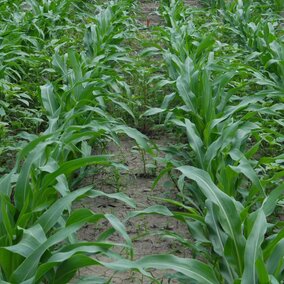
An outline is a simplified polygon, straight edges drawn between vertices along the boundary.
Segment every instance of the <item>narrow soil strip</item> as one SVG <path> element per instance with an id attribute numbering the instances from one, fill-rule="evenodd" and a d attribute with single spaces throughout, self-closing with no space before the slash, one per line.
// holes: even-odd
<path id="1" fill-rule="evenodd" d="M 141 210 L 160 203 L 156 198 L 168 198 L 177 200 L 176 191 L 170 181 L 163 179 L 153 191 L 151 188 L 155 178 L 153 177 L 143 177 L 143 162 L 141 156 L 132 149 L 135 145 L 133 141 L 129 139 L 123 139 L 119 147 L 111 143 L 108 147 L 107 152 L 115 155 L 117 161 L 122 161 L 128 165 L 129 171 L 124 173 L 119 182 L 125 193 L 130 197 L 134 199 L 137 204 L 137 210 Z M 126 225 L 127 232 L 133 240 L 134 252 L 135 252 L 134 259 L 138 259 L 144 256 L 153 254 L 170 253 L 182 257 L 190 257 L 190 251 L 185 249 L 178 243 L 174 241 L 155 234 L 162 230 L 165 230 L 189 237 L 188 231 L 185 225 L 172 218 L 156 215 L 150 215 L 146 217 L 139 217 L 129 220 Z M 100 197 L 95 199 L 87 199 L 75 205 L 79 208 L 84 207 L 89 208 L 98 213 L 110 213 L 123 220 L 133 209 L 121 202 L 107 198 Z M 116 273 L 103 267 L 91 267 L 80 270 L 80 276 L 93 275 L 108 278 L 112 278 L 111 283 L 152 283 L 147 279 L 139 274 L 130 272 Z M 79 233 L 79 239 L 89 241 L 96 241 L 97 236 L 108 227 L 108 221 L 103 221 L 99 227 L 89 226 L 85 226 Z M 158 271 L 153 269 L 152 273 L 157 280 L 167 279 L 163 275 L 172 271 Z M 113 183 L 103 185 L 103 192 L 112 193 L 117 186 Z M 123 239 L 119 234 L 114 234 L 109 240 L 118 243 L 123 243 Z M 167 143 L 168 139 L 165 137 L 154 142 L 158 145 L 163 146 Z M 90 179 L 85 181 L 83 185 L 88 185 L 94 182 Z M 169 209 L 175 210 L 170 206 L 166 204 Z M 109 261 L 106 257 L 100 260 Z M 147 160 L 149 163 L 150 156 Z M 171 283 L 177 283 L 172 281 Z"/>

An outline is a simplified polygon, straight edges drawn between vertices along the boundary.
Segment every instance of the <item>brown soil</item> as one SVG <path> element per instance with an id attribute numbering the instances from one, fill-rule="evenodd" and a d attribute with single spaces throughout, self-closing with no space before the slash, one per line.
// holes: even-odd
<path id="1" fill-rule="evenodd" d="M 157 12 L 158 12 L 159 6 L 159 2 L 157 1 L 152 1 L 142 0 L 139 4 L 139 16 L 138 18 L 141 23 L 147 26 L 157 26 L 161 24 L 161 19 Z"/>
<path id="2" fill-rule="evenodd" d="M 194 0 L 184 0 L 184 3 L 189 6 L 197 7 L 201 7 L 201 5 L 200 1 Z"/>
<path id="3" fill-rule="evenodd" d="M 141 23 L 147 26 L 157 26 L 161 25 L 162 21 L 162 20 L 158 13 L 159 5 L 160 5 L 159 1 L 147 0 L 141 0 L 139 6 L 139 11 L 138 9 L 139 14 L 138 18 Z M 195 7 L 199 7 L 201 6 L 198 0 L 184 0 L 184 3 L 189 6 Z"/>
<path id="4" fill-rule="evenodd" d="M 121 173 L 120 178 L 110 173 L 105 173 L 103 177 L 96 176 L 84 180 L 84 185 L 93 184 L 99 185 L 99 189 L 105 192 L 110 193 L 120 190 L 125 193 L 135 201 L 137 206 L 136 210 L 141 210 L 157 204 L 165 205 L 171 210 L 178 210 L 170 205 L 159 201 L 155 198 L 165 198 L 177 200 L 177 191 L 172 183 L 164 177 L 153 191 L 151 188 L 156 177 L 148 175 L 145 176 L 143 172 L 143 161 L 140 153 L 133 151 L 134 142 L 127 138 L 121 140 L 121 145 L 109 144 L 107 148 L 107 153 L 113 153 L 116 161 L 126 164 L 130 170 Z M 173 239 L 163 237 L 159 232 L 165 230 L 179 234 L 185 238 L 190 238 L 186 225 L 172 218 L 159 215 L 149 215 L 145 217 L 138 217 L 128 220 L 125 225 L 128 233 L 132 239 L 134 248 L 134 259 L 138 259 L 144 256 L 154 254 L 164 254 L 168 253 L 183 257 L 190 257 L 190 251 Z M 105 278 L 110 279 L 110 283 L 116 284 L 141 283 L 152 283 L 150 280 L 137 273 L 131 272 L 115 272 L 106 268 L 105 267 L 90 267 L 80 270 L 78 277 L 92 275 Z M 134 210 L 124 203 L 108 198 L 100 197 L 95 199 L 86 199 L 76 205 L 77 208 L 86 207 L 91 209 L 96 212 L 109 213 L 113 214 L 121 220 L 125 219 L 128 214 Z M 159 1 L 142 0 L 139 4 L 138 19 L 142 25 L 149 26 L 158 26 L 162 24 L 162 20 L 158 14 L 159 5 Z M 78 236 L 80 240 L 96 241 L 97 236 L 108 227 L 108 222 L 106 221 L 97 226 L 86 226 L 80 231 Z M 168 275 L 174 272 L 170 270 L 164 271 L 156 270 L 152 268 L 151 273 L 158 282 L 154 283 L 179 283 L 174 280 L 169 280 Z M 109 240 L 118 243 L 122 243 L 123 239 L 119 234 L 115 233 Z M 169 144 L 168 138 L 164 138 L 153 141 L 158 145 L 164 146 Z M 200 6 L 197 0 L 185 0 L 185 3 L 192 6 Z M 146 159 L 146 163 L 154 163 L 149 156 Z M 117 250 L 122 255 L 127 256 L 125 252 Z M 104 261 L 111 261 L 106 258 L 99 258 Z"/>
<path id="5" fill-rule="evenodd" d="M 107 152 L 115 154 L 116 160 L 128 164 L 129 171 L 122 173 L 122 177 L 119 183 L 123 190 L 127 195 L 135 200 L 137 207 L 135 210 L 140 210 L 162 203 L 156 200 L 155 197 L 177 199 L 176 191 L 173 185 L 166 179 L 161 180 L 155 189 L 151 190 L 152 185 L 154 181 L 155 177 L 143 177 L 143 163 L 140 154 L 133 151 L 134 142 L 126 138 L 122 140 L 120 147 L 112 143 L 108 147 Z M 134 251 L 134 259 L 138 259 L 144 256 L 153 254 L 170 253 L 182 257 L 186 257 L 190 256 L 190 251 L 185 249 L 178 243 L 172 239 L 164 238 L 154 233 L 164 230 L 179 233 L 183 236 L 189 237 L 188 231 L 185 225 L 172 218 L 158 215 L 149 215 L 145 217 L 138 217 L 131 219 L 125 224 L 127 232 L 133 241 Z M 101 197 L 94 199 L 86 199 L 75 205 L 76 208 L 85 207 L 90 208 L 95 212 L 110 213 L 123 220 L 133 209 L 121 202 L 112 199 Z M 94 275 L 107 278 L 112 278 L 111 283 L 117 284 L 122 283 L 151 283 L 149 279 L 144 278 L 139 274 L 135 274 L 132 272 L 122 272 L 116 273 L 103 267 L 96 266 L 80 270 L 79 276 Z M 97 235 L 108 227 L 108 222 L 105 221 L 100 224 L 100 228 L 92 226 L 86 226 L 80 231 L 78 236 L 80 240 L 96 241 Z M 102 183 L 103 191 L 109 193 L 115 192 L 118 184 L 112 183 Z M 152 273 L 157 280 L 166 279 L 164 275 L 170 271 L 156 271 L 153 269 Z M 108 240 L 118 243 L 122 243 L 123 239 L 119 234 L 115 234 Z M 166 139 L 161 139 L 154 142 L 161 145 L 167 144 Z M 93 177 L 84 181 L 84 185 L 93 184 Z M 175 210 L 169 204 L 165 204 L 170 209 Z M 151 158 L 147 157 L 147 162 L 151 162 Z M 101 257 L 101 260 L 108 261 L 107 259 Z M 108 178 L 112 181 L 111 173 Z M 177 283 L 172 281 L 171 283 Z"/>

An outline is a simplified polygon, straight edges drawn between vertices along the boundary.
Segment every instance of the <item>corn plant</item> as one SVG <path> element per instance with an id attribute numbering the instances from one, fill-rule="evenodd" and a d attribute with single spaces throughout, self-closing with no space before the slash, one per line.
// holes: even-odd
<path id="1" fill-rule="evenodd" d="M 133 0 L 119 0 L 102 3 L 98 2 L 30 0 L 13 2 L 4 0 L 0 2 L 0 100 L 0 137 L 4 138 L 13 122 L 21 142 L 7 149 L 19 151 L 14 168 L 0 178 L 0 283 L 69 283 L 80 268 L 98 264 L 117 271 L 136 270 L 157 283 L 147 268 L 172 269 L 177 272 L 172 277 L 183 283 L 281 283 L 284 277 L 283 250 L 283 223 L 279 219 L 278 212 L 283 209 L 283 103 L 283 42 L 279 17 L 283 5 L 281 1 L 234 1 L 206 1 L 208 9 L 204 10 L 189 8 L 181 1 L 161 1 L 160 13 L 167 26 L 155 30 L 159 42 L 150 47 L 148 40 L 141 43 L 147 48 L 138 55 L 140 61 L 154 54 L 162 66 L 158 68 L 154 63 L 141 64 L 128 54 L 134 52 L 126 45 L 133 40 L 134 22 L 130 15 Z M 159 114 L 159 122 L 181 138 L 181 143 L 163 149 L 166 155 L 157 159 L 165 165 L 156 182 L 167 173 L 179 195 L 179 200 L 163 199 L 182 209 L 174 213 L 160 205 L 129 213 L 124 222 L 142 215 L 158 214 L 177 219 L 186 225 L 194 242 L 188 236 L 164 230 L 160 234 L 178 241 L 192 251 L 192 259 L 165 254 L 152 255 L 133 261 L 133 247 L 122 221 L 110 214 L 99 214 L 88 209 L 72 209 L 72 204 L 81 199 L 102 196 L 113 198 L 135 207 L 134 201 L 122 193 L 106 194 L 94 185 L 81 188 L 80 182 L 90 171 L 97 172 L 109 167 L 117 173 L 126 166 L 114 162 L 112 155 L 93 155 L 101 150 L 101 145 L 112 141 L 119 143 L 119 135 L 126 135 L 135 140 L 143 156 L 152 152 L 148 139 L 138 131 L 126 125 L 121 116 L 135 119 L 140 107 L 133 107 L 136 86 L 129 86 L 129 82 L 143 84 L 141 110 L 153 103 L 162 102 L 160 107 L 150 107 L 140 118 Z M 112 226 L 91 242 L 77 241 L 76 232 L 87 223 L 98 225 L 103 218 Z M 124 243 L 111 243 L 108 238 L 115 232 L 121 233 Z M 115 252 L 116 247 L 127 249 L 130 259 L 126 259 Z M 31 121 L 38 127 L 35 134 L 28 133 Z M 148 99 L 150 92 L 165 97 Z M 100 254 L 112 262 L 100 261 Z M 17 122 L 13 121 L 15 114 L 21 115 Z M 92 283 L 99 281 L 95 276 Z"/>
<path id="2" fill-rule="evenodd" d="M 43 109 L 48 119 L 46 132 L 39 136 L 21 135 L 29 141 L 19 154 L 15 168 L 7 175 L 1 178 L 1 257 L 0 261 L 1 273 L 1 281 L 7 283 L 39 283 L 43 282 L 66 283 L 73 277 L 79 268 L 89 265 L 104 265 L 88 255 L 101 253 L 107 256 L 114 257 L 110 250 L 114 245 L 106 240 L 104 236 L 100 237 L 98 242 L 89 243 L 76 241 L 75 233 L 87 222 L 96 223 L 103 218 L 107 219 L 116 230 L 120 232 L 126 240 L 126 244 L 117 244 L 131 249 L 131 242 L 122 224 L 116 217 L 109 214 L 97 214 L 86 209 L 71 211 L 71 203 L 77 199 L 89 196 L 91 198 L 102 195 L 115 198 L 134 206 L 133 202 L 123 194 L 119 193 L 109 195 L 89 187 L 72 191 L 72 172 L 93 165 L 101 167 L 112 165 L 119 168 L 118 164 L 112 163 L 109 156 L 91 156 L 92 147 L 103 140 L 110 139 L 117 140 L 117 134 L 124 133 L 137 140 L 138 144 L 145 148 L 149 148 L 145 139 L 140 133 L 118 122 L 107 113 L 103 100 L 103 96 L 107 97 L 103 91 L 103 87 L 110 88 L 111 84 L 100 85 L 106 75 L 101 72 L 107 70 L 106 62 L 115 61 L 115 57 L 107 53 L 102 56 L 108 58 L 97 67 L 94 61 L 99 54 L 80 55 L 70 50 L 66 55 L 68 62 L 57 53 L 53 58 L 53 65 L 63 84 L 62 88 L 57 84 L 56 92 L 51 82 L 41 86 L 41 96 Z M 34 12 L 42 14 L 43 10 L 32 1 Z M 103 39 L 106 45 L 112 39 L 108 37 Z M 52 8 L 46 1 L 44 8 Z M 126 105 L 122 103 L 117 103 L 127 109 Z M 92 42 L 93 46 L 100 43 Z M 61 89 L 62 94 L 57 93 Z"/>
<path id="3" fill-rule="evenodd" d="M 181 195 L 183 202 L 164 200 L 186 209 L 187 213 L 179 212 L 174 216 L 187 224 L 198 244 L 190 244 L 184 236 L 166 232 L 167 237 L 173 237 L 192 249 L 197 255 L 201 255 L 214 266 L 219 283 L 280 283 L 283 277 L 283 268 L 280 253 L 278 257 L 276 250 L 280 249 L 283 238 L 280 223 L 268 226 L 268 218 L 275 213 L 276 208 L 280 206 L 283 193 L 282 176 L 280 168 L 277 176 L 259 177 L 262 165 L 253 159 L 263 141 L 267 116 L 279 117 L 282 107 L 276 112 L 279 86 L 270 84 L 270 91 L 274 93 L 271 107 L 265 108 L 260 107 L 271 96 L 263 89 L 255 95 L 244 96 L 234 84 L 235 78 L 247 77 L 248 73 L 251 79 L 248 84 L 255 85 L 255 76 L 263 76 L 249 67 L 245 71 L 241 65 L 237 68 L 234 64 L 224 67 L 221 60 L 215 57 L 219 49 L 214 46 L 214 33 L 205 39 L 195 30 L 193 25 L 186 29 L 188 22 L 175 15 L 176 5 L 170 5 L 165 9 L 167 18 L 171 18 L 168 30 L 169 51 L 164 51 L 170 82 L 175 84 L 176 91 L 166 97 L 160 109 L 150 109 L 143 115 L 166 114 L 165 123 L 180 128 L 187 136 L 187 142 L 182 149 L 173 147 L 165 150 L 168 155 L 163 160 L 167 166 L 157 179 L 167 172 L 176 169 L 182 173 L 174 182 Z M 257 120 L 251 109 L 258 109 L 261 120 Z M 284 136 L 279 132 L 277 136 L 280 141 Z M 242 28 L 235 25 L 236 31 L 241 32 Z M 175 180 L 175 170 L 170 175 Z M 183 15 L 187 15 L 187 11 L 183 10 Z M 179 40 L 174 40 L 172 34 Z M 268 116 L 268 109 L 272 110 Z M 270 167 L 268 162 L 265 167 Z"/>
<path id="4" fill-rule="evenodd" d="M 46 135 L 28 144 L 19 155 L 18 164 L 27 155 L 26 159 L 17 175 L 17 167 L 12 172 L 1 179 L 1 257 L 0 261 L 2 281 L 9 283 L 39 283 L 43 281 L 58 283 L 67 283 L 74 275 L 77 269 L 96 261 L 84 255 L 88 253 L 106 253 L 114 245 L 107 242 L 99 242 L 89 243 L 75 242 L 74 234 L 86 222 L 95 223 L 104 217 L 125 236 L 123 226 L 115 217 L 110 215 L 96 214 L 86 209 L 70 212 L 72 201 L 86 196 L 95 197 L 104 193 L 94 190 L 90 187 L 84 188 L 71 192 L 66 177 L 73 171 L 84 166 L 92 164 L 109 165 L 110 163 L 107 157 L 101 156 L 85 157 L 72 160 L 59 164 L 50 156 L 52 148 L 57 149 L 51 144 L 56 142 L 56 136 Z M 133 207 L 131 200 L 121 194 L 116 194 L 112 197 L 125 201 Z M 78 261 L 85 258 L 85 262 Z M 70 264 L 70 268 L 66 269 Z"/>

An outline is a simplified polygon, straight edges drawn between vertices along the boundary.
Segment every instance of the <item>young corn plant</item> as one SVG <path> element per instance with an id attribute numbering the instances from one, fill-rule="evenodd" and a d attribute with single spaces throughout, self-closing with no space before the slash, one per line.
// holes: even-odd
<path id="1" fill-rule="evenodd" d="M 1 252 L 0 263 L 1 271 L 0 276 L 2 283 L 67 283 L 72 279 L 79 268 L 90 265 L 105 265 L 93 257 L 97 254 L 103 254 L 110 257 L 121 258 L 109 250 L 115 245 L 105 240 L 108 235 L 102 235 L 97 242 L 81 242 L 76 240 L 75 234 L 86 222 L 95 223 L 104 218 L 126 238 L 126 244 L 116 244 L 127 247 L 131 252 L 131 241 L 128 236 L 123 225 L 116 217 L 109 214 L 98 214 L 86 209 L 72 210 L 71 206 L 73 201 L 86 197 L 94 198 L 102 195 L 124 201 L 133 207 L 133 202 L 122 193 L 106 194 L 90 187 L 78 189 L 71 188 L 73 172 L 91 165 L 102 167 L 112 165 L 119 168 L 120 166 L 111 162 L 110 156 L 92 156 L 92 149 L 99 141 L 107 139 L 117 139 L 117 134 L 124 133 L 137 140 L 138 144 L 145 148 L 148 147 L 146 140 L 139 132 L 120 123 L 107 114 L 105 104 L 108 100 L 107 95 L 103 91 L 103 87 L 110 89 L 111 85 L 108 80 L 102 87 L 103 79 L 107 78 L 106 72 L 109 68 L 104 64 L 115 61 L 113 54 L 98 54 L 80 55 L 70 50 L 63 58 L 57 53 L 53 59 L 55 70 L 59 70 L 60 78 L 63 82 L 63 87 L 54 91 L 53 84 L 49 83 L 41 87 L 41 96 L 44 111 L 48 119 L 48 126 L 46 131 L 40 135 L 24 135 L 29 141 L 19 154 L 15 167 L 9 174 L 2 177 L 0 182 L 1 202 L 0 228 L 1 234 L 0 248 Z M 107 59 L 96 66 L 95 59 L 99 56 Z M 106 46 L 111 40 L 109 36 L 104 39 Z M 100 43 L 93 41 L 93 47 Z M 115 7 L 120 7 L 118 2 Z M 56 92 L 61 89 L 61 94 Z M 103 101 L 104 96 L 107 101 Z"/>
<path id="2" fill-rule="evenodd" d="M 5 155 L 9 155 L 9 149 L 19 149 L 17 140 L 21 140 L 20 136 L 16 136 L 22 131 L 33 132 L 38 133 L 42 131 L 45 125 L 40 108 L 40 98 L 39 85 L 43 84 L 46 79 L 54 80 L 53 74 L 48 72 L 48 66 L 51 59 L 51 54 L 62 45 L 71 45 L 79 34 L 84 35 L 78 20 L 82 18 L 76 13 L 68 18 L 68 26 L 66 23 L 66 15 L 72 10 L 77 11 L 73 3 L 66 1 L 58 3 L 47 1 L 17 1 L 12 4 L 7 1 L 2 1 L 0 5 L 1 13 L 1 20 L 0 24 L 1 28 L 1 53 L 0 60 L 2 65 L 0 73 L 1 81 L 0 85 L 1 107 L 1 128 L 6 129 L 9 136 L 3 144 Z M 45 39 L 42 29 L 52 30 L 53 40 Z M 68 29 L 70 32 L 67 36 L 60 31 Z M 57 23 L 50 22 L 51 17 Z M 36 10 L 40 15 L 36 16 Z M 65 26 L 60 27 L 59 23 Z"/>
<path id="3" fill-rule="evenodd" d="M 185 222 L 196 241 L 196 245 L 191 244 L 182 236 L 166 233 L 166 235 L 177 239 L 214 266 L 219 283 L 281 283 L 283 276 L 283 264 L 277 251 L 282 245 L 283 238 L 280 221 L 268 225 L 270 218 L 274 219 L 277 208 L 281 208 L 281 202 L 283 194 L 282 175 L 280 169 L 278 177 L 274 176 L 267 179 L 259 176 L 261 164 L 252 159 L 259 149 L 260 144 L 264 142 L 262 138 L 265 120 L 256 120 L 256 113 L 251 113 L 251 109 L 258 108 L 260 117 L 267 116 L 269 108 L 260 108 L 270 96 L 264 91 L 244 97 L 234 85 L 234 78 L 246 76 L 247 72 L 241 68 L 234 69 L 234 65 L 224 68 L 215 57 L 214 38 L 210 49 L 209 39 L 205 40 L 199 35 L 199 42 L 192 42 L 191 33 L 187 35 L 186 22 L 182 25 L 179 17 L 171 17 L 176 14 L 167 12 L 171 25 L 168 34 L 174 33 L 179 40 L 188 38 L 187 44 L 176 45 L 174 40 L 169 40 L 170 52 L 166 51 L 166 62 L 169 68 L 169 78 L 176 84 L 176 92 L 165 98 L 165 102 L 160 109 L 150 109 L 145 115 L 166 113 L 166 123 L 176 125 L 188 136 L 188 145 L 180 154 L 167 150 L 171 155 L 162 160 L 167 163 L 167 167 L 161 174 L 174 169 L 182 172 L 175 184 L 182 195 L 183 203 L 172 200 L 164 200 L 182 208 L 187 211 L 175 213 L 175 217 Z M 271 117 L 280 115 L 281 109 L 272 99 Z M 168 11 L 177 7 L 170 5 Z M 283 135 L 279 134 L 277 138 L 282 139 Z M 251 79 L 250 84 L 254 84 L 255 80 Z M 270 162 L 265 165 L 269 167 Z"/>
<path id="4" fill-rule="evenodd" d="M 149 109 L 144 116 L 160 114 L 160 122 L 165 114 L 165 126 L 175 128 L 185 142 L 181 147 L 168 147 L 166 157 L 161 160 L 167 164 L 162 174 L 169 172 L 183 200 L 164 200 L 184 209 L 179 212 L 170 212 L 166 207 L 156 206 L 131 213 L 126 220 L 142 215 L 159 214 L 174 218 L 186 224 L 196 244 L 177 233 L 163 232 L 165 236 L 174 238 L 192 250 L 194 259 L 184 259 L 169 255 L 152 255 L 135 261 L 124 259 L 111 250 L 118 245 L 129 250 L 132 257 L 132 243 L 122 223 L 112 214 L 98 214 L 88 209 L 72 210 L 72 203 L 80 198 L 103 196 L 120 200 L 134 208 L 134 202 L 122 193 L 107 194 L 92 186 L 81 188 L 73 177 L 75 171 L 82 177 L 88 166 L 101 170 L 106 167 L 114 167 L 116 172 L 124 166 L 113 162 L 111 156 L 91 154 L 109 139 L 118 142 L 120 134 L 125 134 L 134 139 L 143 152 L 150 151 L 147 139 L 136 130 L 126 126 L 114 113 L 123 111 L 135 118 L 129 106 L 129 88 L 123 77 L 125 66 L 131 70 L 123 40 L 128 34 L 128 11 L 132 1 L 120 0 L 96 6 L 96 11 L 82 17 L 85 27 L 84 48 L 76 46 L 76 36 L 81 35 L 83 29 L 78 17 L 70 21 L 70 12 L 75 6 L 71 1 L 24 1 L 25 3 L 5 1 L 0 2 L 2 26 L 1 47 L 5 52 L 0 55 L 3 67 L 0 76 L 3 93 L 15 82 L 28 77 L 23 66 L 31 66 L 30 70 L 40 70 L 44 65 L 43 77 L 50 80 L 41 86 L 40 98 L 47 121 L 40 126 L 47 129 L 38 135 L 21 134 L 21 138 L 26 141 L 18 155 L 15 168 L 0 179 L 0 278 L 3 283 L 69 283 L 81 267 L 92 265 L 102 265 L 108 268 L 122 271 L 134 269 L 157 282 L 146 270 L 153 267 L 160 269 L 173 269 L 179 273 L 173 276 L 182 283 L 280 283 L 284 276 L 283 253 L 283 224 L 275 213 L 283 207 L 283 154 L 282 112 L 283 42 L 279 37 L 277 17 L 272 13 L 266 18 L 272 22 L 260 21 L 259 11 L 267 7 L 267 1 L 206 1 L 218 10 L 235 36 L 223 38 L 229 42 L 238 40 L 245 49 L 242 54 L 233 55 L 228 59 L 223 57 L 226 44 L 220 43 L 220 31 L 226 30 L 227 26 L 205 35 L 208 25 L 197 28 L 196 21 L 182 1 L 161 1 L 161 10 L 168 27 L 160 31 L 166 48 L 159 48 L 169 72 L 166 78 L 159 74 L 156 78 L 163 78 L 158 86 L 168 86 L 172 93 L 166 96 L 160 108 Z M 97 237 L 95 242 L 76 241 L 76 232 L 87 222 L 95 225 L 102 219 L 108 220 L 112 228 Z M 114 244 L 107 239 L 115 230 L 121 234 L 126 243 Z M 48 44 L 50 38 L 60 37 L 66 30 L 73 36 L 67 47 L 63 37 Z M 0 117 L 5 117 L 9 106 L 3 99 L 0 110 Z M 92 6 L 76 1 L 76 12 L 80 11 Z M 51 59 L 47 51 L 41 56 L 45 43 L 55 54 Z M 23 103 L 27 98 L 16 89 L 17 99 Z M 99 254 L 116 261 L 107 263 L 99 260 Z M 38 61 L 33 65 L 29 56 L 34 51 Z M 273 0 L 273 11 L 279 11 L 280 3 Z M 259 159 L 263 145 L 270 145 Z M 246 64 L 236 65 L 240 57 Z M 53 68 L 45 68 L 51 62 Z M 16 37 L 10 36 L 16 30 Z M 157 44 L 152 51 L 157 52 Z"/>
<path id="5" fill-rule="evenodd" d="M 27 145 L 19 154 L 16 167 L 11 173 L 1 178 L 0 184 L 1 192 L 1 249 L 0 265 L 1 269 L 1 281 L 8 283 L 40 283 L 44 282 L 59 283 L 67 283 L 75 274 L 77 269 L 86 265 L 99 264 L 93 258 L 87 255 L 101 253 L 107 255 L 110 248 L 114 245 L 105 240 L 91 243 L 76 241 L 75 232 L 79 230 L 86 222 L 97 223 L 100 219 L 105 218 L 125 236 L 127 235 L 122 224 L 112 215 L 97 214 L 87 209 L 81 209 L 71 212 L 71 203 L 77 199 L 88 196 L 92 198 L 105 194 L 90 187 L 82 188 L 71 192 L 68 183 L 68 176 L 75 170 L 91 164 L 107 166 L 112 164 L 107 156 L 89 156 L 62 162 L 56 161 L 53 153 L 58 149 L 58 138 L 54 133 L 37 138 Z M 134 206 L 133 202 L 123 194 L 105 195 L 127 202 L 130 206 Z M 130 239 L 127 239 L 127 246 L 130 250 Z M 22 163 L 21 170 L 16 170 Z"/>

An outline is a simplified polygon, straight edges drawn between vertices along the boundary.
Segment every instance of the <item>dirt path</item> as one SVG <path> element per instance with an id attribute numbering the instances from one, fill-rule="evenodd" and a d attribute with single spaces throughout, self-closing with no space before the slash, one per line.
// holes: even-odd
<path id="1" fill-rule="evenodd" d="M 115 160 L 128 165 L 129 170 L 121 174 L 121 177 L 115 180 L 115 175 L 101 177 L 102 184 L 98 188 L 108 193 L 113 193 L 119 188 L 136 202 L 137 206 L 136 210 L 141 210 L 149 207 L 153 205 L 162 204 L 173 210 L 177 209 L 158 201 L 157 198 L 162 198 L 177 199 L 175 186 L 167 179 L 162 179 L 154 190 L 150 190 L 156 177 L 143 177 L 143 160 L 140 154 L 133 151 L 134 141 L 124 138 L 119 146 L 112 144 L 108 145 L 107 153 L 111 153 L 115 155 Z M 190 251 L 186 249 L 172 239 L 164 238 L 161 235 L 155 234 L 163 230 L 180 234 L 184 237 L 189 238 L 188 228 L 183 224 L 172 218 L 156 215 L 150 215 L 146 217 L 140 217 L 132 219 L 125 224 L 127 232 L 133 241 L 134 251 L 134 259 L 138 259 L 144 256 L 154 254 L 168 253 L 183 257 L 190 257 Z M 121 202 L 106 198 L 101 197 L 94 199 L 86 199 L 75 207 L 86 207 L 92 209 L 94 212 L 111 213 L 122 221 L 133 209 Z M 80 271 L 79 276 L 84 276 L 93 275 L 107 279 L 111 279 L 110 283 L 116 284 L 141 283 L 151 283 L 150 279 L 143 278 L 140 274 L 136 274 L 132 272 L 117 273 L 102 267 L 89 267 Z M 138 15 L 137 18 L 142 26 L 158 26 L 164 24 L 158 13 L 159 5 L 159 1 L 142 0 L 137 11 Z M 97 236 L 109 226 L 106 220 L 100 227 L 88 226 L 84 227 L 79 233 L 80 240 L 96 241 Z M 160 271 L 153 269 L 151 274 L 161 283 L 179 283 L 174 280 L 168 282 L 166 274 L 173 271 Z M 165 146 L 169 145 L 168 138 L 164 138 L 153 141 L 158 145 Z M 114 242 L 123 242 L 122 236 L 115 234 L 109 239 Z M 198 6 L 197 0 L 185 0 L 186 5 Z M 92 184 L 95 181 L 91 178 L 89 181 L 85 180 L 84 185 Z M 147 31 L 151 34 L 151 28 Z"/>
<path id="2" fill-rule="evenodd" d="M 134 142 L 129 139 L 124 139 L 119 147 L 113 144 L 108 146 L 107 152 L 115 154 L 118 161 L 122 160 L 128 164 L 129 171 L 124 173 L 120 182 L 123 191 L 130 197 L 134 199 L 137 205 L 137 210 L 141 210 L 157 204 L 163 204 L 154 198 L 166 198 L 177 199 L 175 195 L 176 191 L 169 181 L 165 179 L 161 181 L 155 189 L 151 191 L 151 187 L 154 181 L 154 177 L 146 178 L 142 175 L 143 163 L 140 155 L 133 151 Z M 135 254 L 134 259 L 138 259 L 147 255 L 165 253 L 169 253 L 184 257 L 190 256 L 190 251 L 184 250 L 181 245 L 171 239 L 167 239 L 155 234 L 162 230 L 171 231 L 186 236 L 188 235 L 187 227 L 172 218 L 156 215 L 150 215 L 146 217 L 139 217 L 129 220 L 126 225 L 127 232 L 133 240 L 134 250 Z M 123 220 L 133 209 L 121 202 L 106 198 L 101 197 L 94 199 L 87 199 L 76 205 L 76 207 L 86 207 L 91 209 L 96 212 L 111 213 Z M 102 267 L 90 267 L 80 271 L 80 276 L 93 275 L 100 276 L 108 279 L 112 277 L 111 283 L 117 284 L 122 283 L 152 283 L 147 279 L 143 278 L 140 274 L 134 274 L 131 272 L 113 274 L 114 272 Z M 101 230 L 92 226 L 85 226 L 79 233 L 80 240 L 95 241 Z M 158 281 L 166 278 L 163 275 L 166 271 L 157 271 L 153 270 L 153 274 Z M 103 190 L 109 193 L 114 192 L 115 184 L 104 184 Z M 115 234 L 109 240 L 116 242 L 123 242 L 122 236 Z M 168 144 L 165 138 L 154 142 L 160 145 Z M 109 223 L 105 222 L 100 227 L 106 229 Z M 89 184 L 85 180 L 85 185 Z M 172 281 L 171 283 L 177 283 Z"/>
<path id="3" fill-rule="evenodd" d="M 157 12 L 158 12 L 159 6 L 159 2 L 157 1 L 142 0 L 140 3 L 139 8 L 139 13 L 138 18 L 141 23 L 146 25 L 149 26 L 157 26 L 161 24 L 162 23 L 162 19 L 160 17 Z"/>
<path id="4" fill-rule="evenodd" d="M 162 24 L 163 22 L 158 12 L 160 3 L 160 1 L 148 0 L 142 0 L 140 1 L 138 18 L 141 23 L 147 26 L 158 26 Z M 200 7 L 201 6 L 198 0 L 184 0 L 184 4 L 188 6 L 196 7 Z"/>
<path id="5" fill-rule="evenodd" d="M 184 3 L 189 6 L 197 7 L 201 7 L 200 1 L 194 0 L 184 0 Z"/>

